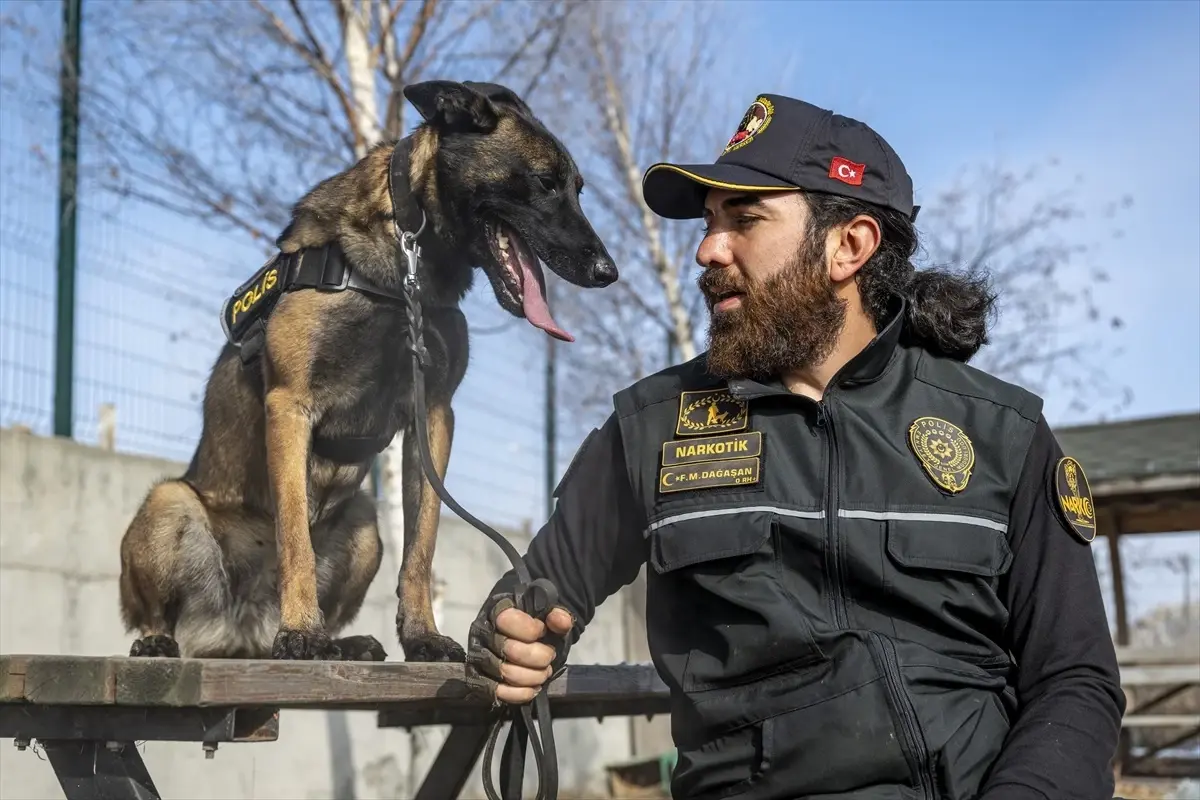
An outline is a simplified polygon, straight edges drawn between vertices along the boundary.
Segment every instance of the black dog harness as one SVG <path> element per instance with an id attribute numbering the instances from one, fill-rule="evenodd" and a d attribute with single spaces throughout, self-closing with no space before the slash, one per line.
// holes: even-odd
<path id="1" fill-rule="evenodd" d="M 267 318 L 285 293 L 302 289 L 315 289 L 321 291 L 342 291 L 350 289 L 399 303 L 407 302 L 404 297 L 355 273 L 338 243 L 331 243 L 321 247 L 290 254 L 279 253 L 274 256 L 224 302 L 221 317 L 222 327 L 228 341 L 236 347 L 243 365 L 251 363 L 260 355 L 265 343 Z M 336 463 L 353 464 L 371 459 L 390 444 L 391 436 L 345 436 L 329 437 L 314 433 L 312 444 L 314 454 Z"/>
<path id="2" fill-rule="evenodd" d="M 405 302 L 404 296 L 377 285 L 355 272 L 347 262 L 341 247 L 336 242 L 291 254 L 277 253 L 225 301 L 221 315 L 222 327 L 228 341 L 237 347 L 243 364 L 248 364 L 259 355 L 265 342 L 266 320 L 282 296 L 287 292 L 308 288 L 324 291 L 341 291 L 350 289 L 397 302 Z"/>
<path id="3" fill-rule="evenodd" d="M 284 293 L 298 290 L 343 291 L 348 289 L 405 304 L 408 321 L 408 346 L 413 356 L 413 389 L 417 444 L 425 477 L 445 504 L 501 547 L 519 577 L 514 592 L 514 606 L 543 621 L 558 601 L 557 588 L 545 578 L 534 581 L 518 551 L 507 539 L 465 510 L 450 496 L 433 467 L 429 451 L 424 376 L 430 358 L 424 344 L 418 273 L 421 255 L 417 239 L 424 231 L 427 219 L 422 209 L 420 225 L 415 234 L 401 229 L 396 186 L 408 186 L 407 175 L 398 157 L 399 144 L 393 149 L 389 166 L 389 193 L 394 212 L 393 225 L 406 266 L 401 295 L 356 274 L 337 243 L 292 254 L 276 254 L 224 302 L 221 315 L 222 327 L 228 341 L 237 348 L 243 365 L 257 359 L 265 345 L 267 318 Z M 532 701 L 538 722 L 527 703 L 515 708 L 496 700 L 488 713 L 492 727 L 483 755 L 482 778 L 487 800 L 520 800 L 527 744 L 532 746 L 539 779 L 536 800 L 556 800 L 558 789 L 557 758 L 547 691 L 543 690 Z M 313 453 L 340 463 L 362 462 L 383 451 L 391 441 L 386 437 L 351 437 L 325 438 L 313 436 Z M 504 747 L 499 776 L 504 795 L 498 795 L 492 782 L 491 765 L 500 728 L 506 720 L 512 723 Z M 467 665 L 467 685 L 474 688 L 471 665 Z"/>

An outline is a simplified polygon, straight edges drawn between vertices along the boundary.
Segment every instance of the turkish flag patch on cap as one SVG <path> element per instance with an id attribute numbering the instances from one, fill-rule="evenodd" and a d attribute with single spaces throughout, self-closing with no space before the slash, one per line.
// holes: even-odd
<path id="1" fill-rule="evenodd" d="M 828 176 L 850 185 L 858 186 L 862 184 L 865 164 L 860 164 L 841 157 L 834 157 L 831 162 Z"/>

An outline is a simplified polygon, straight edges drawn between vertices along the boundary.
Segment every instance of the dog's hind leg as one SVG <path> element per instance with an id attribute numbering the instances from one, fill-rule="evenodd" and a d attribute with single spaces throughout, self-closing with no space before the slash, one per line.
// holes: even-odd
<path id="1" fill-rule="evenodd" d="M 371 583 L 377 573 L 382 560 L 382 544 L 378 529 L 376 508 L 373 500 L 366 492 L 360 491 L 347 501 L 334 519 L 317 525 L 314 529 L 314 538 L 319 602 L 329 635 L 337 635 L 357 617 Z M 335 659 L 347 661 L 385 661 L 387 654 L 378 640 L 369 634 L 334 639 L 331 644 Z"/>
<path id="2" fill-rule="evenodd" d="M 147 495 L 127 529 L 120 546 L 121 572 L 119 582 L 120 611 L 127 630 L 139 632 L 140 638 L 131 645 L 130 656 L 176 656 L 189 655 L 176 639 L 176 626 L 186 605 L 188 612 L 219 616 L 221 608 L 229 606 L 229 591 L 220 549 L 212 534 L 208 511 L 189 485 L 178 479 L 156 484 Z"/>
<path id="3" fill-rule="evenodd" d="M 404 529 L 404 549 L 400 578 L 397 588 L 399 601 L 396 620 L 398 637 L 407 660 L 417 662 L 465 662 L 465 651 L 456 641 L 438 632 L 432 610 L 431 573 L 441 507 L 440 497 L 425 478 L 416 439 L 419 434 L 415 425 L 410 423 L 404 431 L 402 470 Z M 427 407 L 428 447 L 435 472 L 443 481 L 447 470 L 454 429 L 454 413 L 447 402 L 430 402 Z"/>

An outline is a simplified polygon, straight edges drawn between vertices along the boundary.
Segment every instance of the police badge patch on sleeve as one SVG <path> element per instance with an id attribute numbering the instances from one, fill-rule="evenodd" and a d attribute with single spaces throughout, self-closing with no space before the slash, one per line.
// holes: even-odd
<path id="1" fill-rule="evenodd" d="M 1096 517 L 1091 490 L 1082 466 L 1074 457 L 1065 456 L 1058 461 L 1055 470 L 1053 491 L 1057 508 L 1069 530 L 1085 543 L 1093 542 L 1097 531 Z"/>

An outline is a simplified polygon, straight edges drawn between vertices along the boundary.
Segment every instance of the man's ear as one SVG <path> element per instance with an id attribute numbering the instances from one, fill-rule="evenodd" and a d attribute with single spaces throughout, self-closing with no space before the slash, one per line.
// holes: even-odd
<path id="1" fill-rule="evenodd" d="M 843 226 L 835 227 L 830 233 L 830 278 L 837 284 L 854 277 L 858 271 L 877 250 L 881 242 L 881 231 L 878 222 L 868 215 L 860 214 Z"/>
<path id="2" fill-rule="evenodd" d="M 440 80 L 431 80 L 405 86 L 403 94 L 427 122 L 440 129 L 487 133 L 495 129 L 499 119 L 498 109 L 485 95 L 460 82 Z"/>

